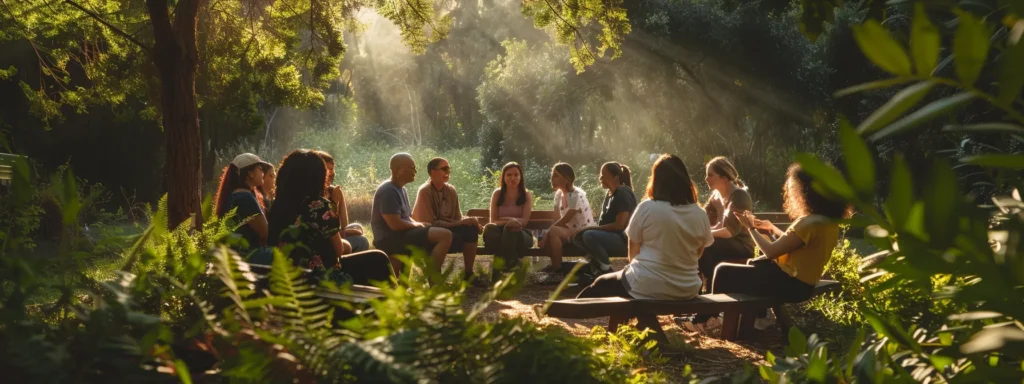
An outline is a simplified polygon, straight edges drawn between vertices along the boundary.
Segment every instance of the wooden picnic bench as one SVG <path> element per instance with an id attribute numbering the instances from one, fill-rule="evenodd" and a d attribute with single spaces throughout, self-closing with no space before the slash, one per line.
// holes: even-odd
<path id="1" fill-rule="evenodd" d="M 770 308 L 775 312 L 778 326 L 786 333 L 792 325 L 792 320 L 782 307 L 783 303 L 775 299 L 744 294 L 705 294 L 689 300 L 660 300 L 628 299 L 616 297 L 604 298 L 569 299 L 548 301 L 546 315 L 554 317 L 580 319 L 603 317 L 609 317 L 608 330 L 614 332 L 619 325 L 639 316 L 651 316 L 690 313 L 715 313 L 724 312 L 723 325 L 721 336 L 723 340 L 733 340 L 747 335 L 752 331 L 755 315 L 758 311 Z M 838 289 L 841 284 L 832 280 L 821 280 L 814 289 L 815 296 Z M 664 332 L 658 324 L 654 331 L 663 336 Z M 539 308 L 545 304 L 536 304 Z"/>
<path id="2" fill-rule="evenodd" d="M 525 227 L 526 229 L 537 230 L 547 230 L 559 218 L 554 212 L 549 210 L 531 211 L 530 219 Z M 758 218 L 770 221 L 780 228 L 784 230 L 788 227 L 790 219 L 786 213 L 778 212 L 764 212 L 755 214 Z M 465 216 L 474 217 L 483 225 L 489 224 L 489 209 L 470 209 Z M 567 257 L 577 257 L 586 255 L 585 250 L 571 243 L 564 245 L 563 251 L 563 255 Z M 524 256 L 547 256 L 545 251 L 537 247 L 531 247 Z M 493 255 L 495 250 L 484 247 L 481 239 L 481 245 L 478 249 L 477 255 Z M 624 257 L 627 255 L 614 255 L 611 257 Z"/>

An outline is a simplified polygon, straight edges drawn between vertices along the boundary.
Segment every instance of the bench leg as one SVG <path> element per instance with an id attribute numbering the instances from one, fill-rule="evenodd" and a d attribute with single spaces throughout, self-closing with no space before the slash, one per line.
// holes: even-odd
<path id="1" fill-rule="evenodd" d="M 608 325 L 607 330 L 612 333 L 616 332 L 619 325 L 624 324 L 628 322 L 630 318 L 622 316 L 616 316 L 614 315 L 609 317 L 609 321 Z"/>
<path id="2" fill-rule="evenodd" d="M 779 329 L 782 334 L 783 343 L 788 343 L 788 335 L 790 328 L 794 326 L 792 318 L 789 314 L 784 308 L 782 304 L 777 305 L 772 307 L 772 310 L 775 315 L 776 319 L 776 323 Z"/>
<path id="3" fill-rule="evenodd" d="M 745 312 L 740 315 L 741 316 L 740 320 L 738 333 L 737 338 L 742 339 L 750 338 L 754 332 L 754 321 L 756 317 L 756 312 Z"/>
<path id="4" fill-rule="evenodd" d="M 740 312 L 728 312 L 728 311 L 724 313 L 723 323 L 721 333 L 721 337 L 723 340 L 727 340 L 731 341 L 736 339 L 739 325 Z"/>

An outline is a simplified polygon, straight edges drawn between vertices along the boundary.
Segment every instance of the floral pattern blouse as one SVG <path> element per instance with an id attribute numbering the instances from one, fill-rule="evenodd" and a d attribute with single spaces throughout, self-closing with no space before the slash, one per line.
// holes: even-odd
<path id="1" fill-rule="evenodd" d="M 331 242 L 331 237 L 340 232 L 340 221 L 331 202 L 323 197 L 309 198 L 303 204 L 307 209 L 299 214 L 294 223 L 282 232 L 280 242 L 282 247 L 293 246 L 290 257 L 296 266 L 311 269 L 317 277 L 335 282 L 337 284 L 343 284 L 351 281 L 352 277 L 341 271 L 340 257 L 336 252 Z"/>

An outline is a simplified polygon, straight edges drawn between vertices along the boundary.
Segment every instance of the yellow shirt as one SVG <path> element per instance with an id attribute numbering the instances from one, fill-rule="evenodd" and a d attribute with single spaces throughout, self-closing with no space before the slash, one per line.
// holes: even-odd
<path id="1" fill-rule="evenodd" d="M 810 215 L 797 218 L 787 230 L 787 234 L 796 234 L 805 244 L 800 248 L 780 257 L 776 261 L 781 269 L 790 275 L 810 285 L 816 285 L 820 279 L 837 243 L 840 229 L 838 224 L 833 220 L 821 215 Z"/>

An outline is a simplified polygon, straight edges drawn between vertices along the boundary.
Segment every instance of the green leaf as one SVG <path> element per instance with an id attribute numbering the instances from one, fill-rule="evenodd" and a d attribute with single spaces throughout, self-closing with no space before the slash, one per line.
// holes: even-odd
<path id="1" fill-rule="evenodd" d="M 857 44 L 866 57 L 882 69 L 893 74 L 907 76 L 912 74 L 910 61 L 904 49 L 896 42 L 885 28 L 877 20 L 869 19 L 861 25 L 852 27 Z"/>
<path id="2" fill-rule="evenodd" d="M 885 211 L 890 221 L 897 230 L 903 230 L 913 206 L 913 183 L 909 168 L 902 154 L 897 154 L 894 159 L 889 183 L 890 191 L 885 203 Z"/>
<path id="3" fill-rule="evenodd" d="M 897 121 L 872 135 L 870 140 L 878 140 L 894 134 L 903 132 L 935 118 L 947 112 L 951 109 L 966 104 L 974 99 L 975 95 L 965 92 L 932 102 L 919 109 L 913 113 Z"/>
<path id="4" fill-rule="evenodd" d="M 807 353 L 807 342 L 805 336 L 796 326 L 790 328 L 788 335 L 789 344 L 785 349 L 786 357 L 797 357 Z"/>
<path id="5" fill-rule="evenodd" d="M 1024 86 L 1024 71 L 1020 70 L 1024 67 L 1024 38 L 1020 38 L 1015 44 L 1008 43 L 1001 56 L 1001 71 L 999 79 L 999 86 L 997 99 L 1000 103 L 1008 105 L 1021 96 L 1021 91 Z M 1018 21 L 1018 23 L 1024 23 L 1024 21 Z"/>
<path id="6" fill-rule="evenodd" d="M 863 121 L 857 129 L 858 133 L 864 134 L 872 132 L 888 124 L 905 113 L 906 111 L 915 106 L 924 98 L 935 84 L 930 81 L 924 81 L 903 89 L 897 93 L 888 101 L 882 106 L 875 110 L 868 118 Z"/>
<path id="7" fill-rule="evenodd" d="M 922 353 L 922 347 L 913 339 L 900 327 L 884 319 L 872 311 L 865 311 L 864 315 L 874 330 L 883 336 L 890 338 L 893 341 L 919 354 Z"/>
<path id="8" fill-rule="evenodd" d="M 805 171 L 810 174 L 817 184 L 820 184 L 824 193 L 831 194 L 846 200 L 855 200 L 855 195 L 854 190 L 846 181 L 842 174 L 835 168 L 824 163 L 812 154 L 802 153 L 798 153 L 795 157 Z"/>
<path id="9" fill-rule="evenodd" d="M 192 384 L 192 380 L 187 364 L 183 361 L 177 358 L 174 362 L 175 369 L 179 378 L 183 384 Z"/>
<path id="10" fill-rule="evenodd" d="M 824 382 L 826 377 L 828 367 L 827 354 L 827 349 L 822 346 L 820 346 L 813 351 L 810 356 L 810 360 L 807 367 L 807 379 L 812 382 Z"/>
<path id="11" fill-rule="evenodd" d="M 937 160 L 933 166 L 930 178 L 931 180 L 926 190 L 924 198 L 925 202 L 925 225 L 931 244 L 935 248 L 942 249 L 952 244 L 958 229 L 957 214 L 961 196 L 954 172 L 945 160 Z"/>
<path id="12" fill-rule="evenodd" d="M 953 44 L 953 50 L 956 72 L 962 84 L 969 87 L 974 85 L 985 63 L 989 48 L 990 29 L 983 22 L 967 12 L 959 12 L 959 25 L 955 33 Z"/>
<path id="13" fill-rule="evenodd" d="M 897 77 L 888 79 L 875 81 L 861 84 L 841 89 L 833 94 L 837 98 L 857 93 L 860 93 L 868 90 L 881 89 L 909 82 L 915 79 L 911 77 Z"/>
<path id="14" fill-rule="evenodd" d="M 845 358 L 844 366 L 845 366 L 845 378 L 851 378 L 853 373 L 853 369 L 856 364 L 856 359 L 860 352 L 860 348 L 865 339 L 866 335 L 863 327 L 858 327 L 857 334 L 854 340 L 849 345 L 849 349 Z"/>
<path id="15" fill-rule="evenodd" d="M 840 141 L 843 149 L 844 157 L 847 166 L 848 180 L 855 190 L 859 193 L 862 198 L 869 199 L 874 195 L 875 187 L 875 166 L 873 156 L 863 139 L 849 126 L 848 122 L 845 119 L 840 122 Z"/>
<path id="16" fill-rule="evenodd" d="M 910 46 L 917 72 L 921 76 L 929 76 L 937 63 L 940 47 L 940 38 L 938 30 L 930 21 L 925 11 L 923 2 L 915 4 L 915 13 L 912 25 Z"/>
<path id="17" fill-rule="evenodd" d="M 979 155 L 962 157 L 960 161 L 964 163 L 976 165 L 985 167 L 1015 170 L 1020 170 L 1024 169 L 1024 154 L 986 154 L 984 155 Z"/>

